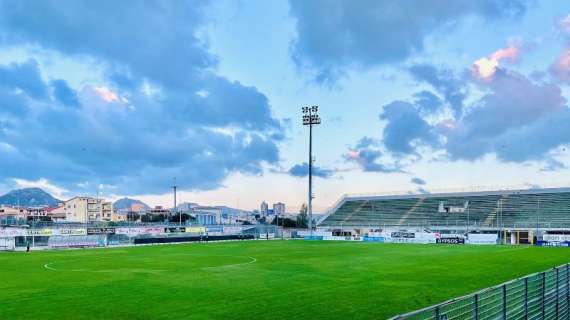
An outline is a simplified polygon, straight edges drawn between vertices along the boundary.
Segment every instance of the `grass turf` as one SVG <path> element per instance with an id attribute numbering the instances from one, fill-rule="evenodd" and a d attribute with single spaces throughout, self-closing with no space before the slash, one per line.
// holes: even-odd
<path id="1" fill-rule="evenodd" d="M 358 319 L 383 318 L 433 304 L 520 276 L 570 262 L 570 248 L 542 248 L 518 246 L 476 246 L 385 244 L 338 242 L 276 241 L 241 242 L 158 246 L 93 250 L 53 251 L 0 254 L 0 319 L 268 319 Z"/>

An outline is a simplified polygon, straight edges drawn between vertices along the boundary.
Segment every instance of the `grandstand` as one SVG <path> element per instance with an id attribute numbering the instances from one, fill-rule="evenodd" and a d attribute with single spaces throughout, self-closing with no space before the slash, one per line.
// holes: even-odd
<path id="1" fill-rule="evenodd" d="M 513 229 L 533 229 L 537 228 L 549 230 L 558 229 L 570 229 L 570 188 L 548 188 L 544 189 L 488 191 L 428 194 L 377 196 L 345 196 L 318 222 L 318 227 L 328 229 L 343 227 L 361 228 L 372 227 L 416 227 L 436 229 L 461 229 L 470 228 L 487 230 L 508 228 Z"/>

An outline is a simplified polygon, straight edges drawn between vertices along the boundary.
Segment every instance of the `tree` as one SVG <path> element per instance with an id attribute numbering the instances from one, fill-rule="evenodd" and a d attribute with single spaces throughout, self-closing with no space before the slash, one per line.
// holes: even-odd
<path id="1" fill-rule="evenodd" d="M 296 218 L 296 224 L 297 228 L 307 228 L 308 226 L 307 207 L 308 206 L 304 203 L 303 203 L 300 209 L 299 213 Z"/>

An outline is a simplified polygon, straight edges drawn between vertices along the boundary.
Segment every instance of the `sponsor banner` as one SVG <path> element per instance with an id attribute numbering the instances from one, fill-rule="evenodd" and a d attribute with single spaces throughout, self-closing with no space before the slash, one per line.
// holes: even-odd
<path id="1" fill-rule="evenodd" d="M 26 236 L 26 229 L 14 228 L 0 228 L 0 237 L 11 237 L 22 236 Z"/>
<path id="2" fill-rule="evenodd" d="M 408 243 L 421 244 L 425 244 L 436 243 L 436 241 L 435 236 L 433 239 L 427 238 L 420 238 L 422 239 L 414 238 L 389 238 L 385 239 L 385 242 L 394 243 Z"/>
<path id="3" fill-rule="evenodd" d="M 88 235 L 87 234 L 87 229 L 83 228 L 75 228 L 71 229 L 53 229 L 53 235 L 72 236 Z"/>
<path id="4" fill-rule="evenodd" d="M 144 234 L 163 234 L 164 232 L 164 228 L 158 227 L 146 227 L 148 228 L 143 228 L 144 232 Z"/>
<path id="5" fill-rule="evenodd" d="M 469 233 L 467 242 L 468 244 L 489 245 L 493 245 L 497 244 L 497 238 L 498 240 L 497 234 L 470 234 Z"/>
<path id="6" fill-rule="evenodd" d="M 147 234 L 147 233 L 145 229 L 147 228 L 116 228 L 115 233 L 117 234 L 121 234 L 125 235 L 134 236 L 143 234 Z M 163 229 L 161 228 L 160 228 L 161 230 Z"/>
<path id="7" fill-rule="evenodd" d="M 362 241 L 362 238 L 357 236 L 354 237 L 350 236 L 322 236 L 323 240 L 334 241 Z"/>
<path id="8" fill-rule="evenodd" d="M 236 234 L 241 233 L 243 229 L 240 227 L 223 227 L 223 232 L 226 234 Z"/>
<path id="9" fill-rule="evenodd" d="M 53 235 L 53 230 L 51 229 L 27 229 L 26 231 L 26 235 L 29 236 L 49 236 Z"/>
<path id="10" fill-rule="evenodd" d="M 87 228 L 87 233 L 88 235 L 103 234 L 115 234 L 116 229 L 114 228 L 102 227 L 104 228 Z"/>
<path id="11" fill-rule="evenodd" d="M 536 244 L 537 246 L 552 247 L 566 247 L 570 246 L 570 242 L 556 242 L 542 241 L 538 240 Z"/>
<path id="12" fill-rule="evenodd" d="M 223 227 L 219 226 L 213 226 L 211 227 L 207 227 L 206 229 L 208 233 L 223 233 Z"/>
<path id="13" fill-rule="evenodd" d="M 436 239 L 436 243 L 441 244 L 465 244 L 465 239 L 463 238 L 456 237 L 452 238 L 440 238 Z"/>
<path id="14" fill-rule="evenodd" d="M 545 241 L 552 242 L 570 242 L 570 235 L 549 234 L 544 234 L 543 236 L 543 240 Z"/>
<path id="15" fill-rule="evenodd" d="M 411 232 L 391 232 L 391 238 L 415 238 L 415 233 Z"/>
<path id="16" fill-rule="evenodd" d="M 332 236 L 332 231 L 326 231 L 316 230 L 318 231 L 313 231 L 312 235 L 315 236 L 322 236 L 320 237 L 328 236 Z M 310 236 L 312 236 L 311 235 L 310 231 L 297 231 L 297 235 L 302 236 L 300 237 Z"/>
<path id="17" fill-rule="evenodd" d="M 323 236 L 304 236 L 304 240 L 323 240 Z"/>
<path id="18" fill-rule="evenodd" d="M 363 239 L 363 241 L 368 242 L 381 242 L 381 243 L 385 242 L 385 238 L 380 236 L 365 236 Z"/>
<path id="19" fill-rule="evenodd" d="M 204 227 L 186 227 L 185 232 L 188 233 L 204 233 L 206 232 L 206 228 Z"/>
<path id="20" fill-rule="evenodd" d="M 164 233 L 182 233 L 186 232 L 186 228 L 184 227 L 167 227 L 165 228 L 164 229 Z"/>

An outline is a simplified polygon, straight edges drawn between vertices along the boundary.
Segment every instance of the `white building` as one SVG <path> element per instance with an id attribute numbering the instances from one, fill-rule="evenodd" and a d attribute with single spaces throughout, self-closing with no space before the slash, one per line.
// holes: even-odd
<path id="1" fill-rule="evenodd" d="M 93 221 L 112 221 L 113 217 L 113 206 L 112 202 L 108 202 L 103 199 L 97 199 L 90 197 L 76 197 L 64 202 L 64 209 L 66 217 L 66 221 L 73 222 L 80 222 L 87 223 Z"/>
<path id="2" fill-rule="evenodd" d="M 222 209 L 218 207 L 201 206 L 197 206 L 192 209 L 192 215 L 195 217 L 198 224 L 205 225 L 222 224 Z"/>

